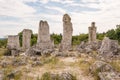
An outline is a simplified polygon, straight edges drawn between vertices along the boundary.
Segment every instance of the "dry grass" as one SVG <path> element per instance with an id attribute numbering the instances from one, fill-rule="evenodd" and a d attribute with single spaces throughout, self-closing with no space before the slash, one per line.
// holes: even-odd
<path id="1" fill-rule="evenodd" d="M 114 69 L 119 72 L 120 72 L 120 60 L 114 60 L 110 63 Z"/>
<path id="2" fill-rule="evenodd" d="M 0 56 L 1 58 L 6 50 L 5 48 L 0 48 Z"/>

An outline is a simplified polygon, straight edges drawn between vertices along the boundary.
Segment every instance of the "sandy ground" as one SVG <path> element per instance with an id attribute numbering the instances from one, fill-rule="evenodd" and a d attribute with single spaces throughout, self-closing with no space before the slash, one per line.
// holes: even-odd
<path id="1" fill-rule="evenodd" d="M 64 58 L 60 58 L 60 61 L 63 62 L 65 63 L 63 64 L 67 64 L 63 67 L 59 66 L 51 69 L 51 67 L 50 69 L 48 65 L 47 65 L 40 67 L 30 69 L 33 71 L 25 75 L 29 76 L 38 77 L 38 76 L 41 77 L 43 73 L 47 72 L 56 73 L 69 72 L 76 76 L 77 78 L 77 80 L 95 80 L 90 76 L 86 76 L 84 75 L 82 70 L 78 67 L 76 66 L 77 67 L 73 66 L 66 65 L 72 63 L 73 63 L 77 61 L 78 61 L 78 59 L 74 57 L 68 57 Z"/>

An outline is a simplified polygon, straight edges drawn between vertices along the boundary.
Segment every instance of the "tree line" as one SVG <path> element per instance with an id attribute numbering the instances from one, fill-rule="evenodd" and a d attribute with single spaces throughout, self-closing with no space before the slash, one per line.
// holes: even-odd
<path id="1" fill-rule="evenodd" d="M 120 24 L 119 26 L 117 25 L 116 29 L 112 29 L 107 31 L 108 32 L 98 33 L 97 34 L 97 39 L 100 40 L 104 40 L 102 39 L 106 36 L 113 40 L 118 40 L 119 44 L 120 42 Z M 78 35 L 72 36 L 72 44 L 75 45 L 79 45 L 82 41 L 86 41 L 84 42 L 88 41 L 88 34 L 83 33 Z M 62 34 L 58 34 L 52 33 L 50 36 L 52 41 L 54 41 L 55 45 L 61 44 L 60 43 L 62 39 Z M 30 41 L 31 45 L 32 46 L 37 43 L 37 34 L 32 34 L 31 37 L 31 43 Z M 0 41 L 0 49 L 2 47 L 6 47 L 7 43 L 7 39 L 3 39 L 1 40 Z M 20 41 L 20 45 L 22 46 L 22 32 L 18 33 Z"/>

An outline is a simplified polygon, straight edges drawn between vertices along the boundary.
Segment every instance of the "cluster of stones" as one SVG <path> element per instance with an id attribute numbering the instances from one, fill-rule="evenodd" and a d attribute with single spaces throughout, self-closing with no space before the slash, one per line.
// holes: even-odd
<path id="1" fill-rule="evenodd" d="M 113 67 L 109 64 L 105 62 L 101 61 L 96 61 L 95 63 L 91 65 L 89 69 L 91 74 L 93 75 L 96 74 L 98 75 L 100 80 L 120 80 L 120 76 L 119 72 L 115 71 Z"/>
<path id="2" fill-rule="evenodd" d="M 103 59 L 115 57 L 120 57 L 120 47 L 117 40 L 112 40 L 107 37 L 103 37 L 105 38 L 101 41 L 96 39 L 96 29 L 97 29 L 95 25 L 95 22 L 92 22 L 90 27 L 88 28 L 89 32 L 88 36 L 89 34 L 88 42 L 81 42 L 81 43 L 77 48 L 77 50 L 81 53 L 92 53 L 93 51 L 97 51 L 95 52 L 99 53 L 99 58 Z"/>
<path id="3" fill-rule="evenodd" d="M 43 21 L 41 20 L 39 24 L 39 25 L 38 35 L 37 44 L 31 47 L 30 48 L 30 43 L 32 31 L 28 29 L 24 29 L 22 33 L 23 33 L 22 48 L 21 48 L 24 52 L 25 50 L 25 54 L 30 55 L 34 55 L 39 54 L 39 55 L 43 54 L 52 53 L 54 50 L 54 43 L 55 42 L 51 41 L 50 37 L 49 26 L 47 22 L 48 21 Z M 72 40 L 72 36 L 73 30 L 70 16 L 67 14 L 66 13 L 63 17 L 63 36 L 60 46 L 59 50 L 60 52 L 67 51 L 71 50 L 72 48 L 71 44 Z M 8 50 L 9 48 L 12 52 L 12 53 L 16 54 L 19 52 L 17 52 L 20 48 L 19 40 L 19 36 L 18 35 L 14 35 L 12 36 L 8 36 Z"/>
<path id="4" fill-rule="evenodd" d="M 21 51 L 25 51 L 26 49 L 30 48 L 30 44 L 32 31 L 33 30 L 25 29 L 22 31 L 23 37 L 22 43 L 23 41 L 22 45 L 22 49 L 20 46 L 19 36 L 17 35 L 9 35 L 8 38 L 7 48 L 11 51 L 11 54 L 15 56 L 20 54 L 17 54 Z"/>
<path id="5" fill-rule="evenodd" d="M 43 54 L 52 53 L 54 50 L 54 42 L 50 40 L 49 24 L 48 25 L 47 21 L 43 21 L 41 20 L 39 24 L 38 35 L 37 44 L 31 47 L 30 45 L 32 30 L 26 29 L 24 29 L 22 33 L 23 33 L 22 50 L 28 55 L 34 55 L 39 54 L 39 55 Z M 97 51 L 102 56 L 110 57 L 114 55 L 116 55 L 120 53 L 120 49 L 118 43 L 118 41 L 114 40 L 110 40 L 109 38 L 105 37 L 103 41 L 99 41 L 96 39 L 96 35 L 97 27 L 95 26 L 95 22 L 92 22 L 90 27 L 88 27 L 88 33 L 89 31 L 88 38 L 89 36 L 88 41 L 89 42 L 82 42 L 77 48 L 77 50 L 81 53 L 92 53 L 92 51 Z M 64 52 L 72 50 L 71 41 L 72 43 L 72 37 L 73 29 L 70 16 L 68 14 L 64 14 L 63 18 L 62 22 L 63 20 L 63 34 L 61 43 L 59 49 L 60 52 Z M 8 44 L 7 46 L 10 51 L 11 49 L 12 54 L 14 55 L 18 53 L 21 49 L 20 50 L 19 37 L 18 35 L 14 35 L 12 36 L 8 36 Z"/>
<path id="6" fill-rule="evenodd" d="M 51 53 L 55 53 L 54 46 L 54 42 L 50 39 L 49 24 L 48 25 L 47 21 L 43 21 L 41 20 L 39 24 L 38 34 L 37 43 L 33 46 L 31 47 L 30 45 L 32 30 L 26 29 L 23 30 L 22 49 L 20 46 L 19 40 L 19 36 L 17 35 L 12 35 L 8 36 L 8 41 L 7 48 L 12 51 L 12 55 L 18 55 L 18 54 L 21 50 L 25 52 L 25 54 L 29 56 L 40 55 L 45 55 Z M 90 27 L 88 27 L 88 33 L 89 31 L 88 38 L 88 42 L 81 42 L 81 44 L 77 47 L 77 51 L 79 51 L 81 53 L 93 53 L 91 52 L 95 51 L 99 53 L 99 58 L 103 60 L 108 59 L 112 57 L 120 57 L 120 47 L 118 43 L 119 42 L 115 40 L 111 40 L 107 37 L 104 38 L 103 41 L 101 41 L 97 40 L 96 35 L 97 27 L 95 26 L 95 22 L 92 22 Z M 63 19 L 63 34 L 61 44 L 60 42 L 59 52 L 56 53 L 62 52 L 60 54 L 60 55 L 67 51 L 71 51 L 72 49 L 72 43 L 71 45 L 72 39 L 72 35 L 73 31 L 71 19 L 69 15 L 68 14 L 64 14 Z M 102 73 L 99 73 L 101 80 L 106 80 L 104 79 L 103 79 L 105 75 L 111 76 L 107 73 L 110 73 L 112 69 L 107 63 L 101 62 L 97 62 L 90 67 L 91 72 L 95 72 L 93 70 L 97 69 L 95 66 L 99 68 L 104 67 L 100 70 L 105 70 L 100 72 Z M 114 74 L 115 78 L 118 77 L 114 71 Z M 103 73 L 104 72 L 106 73 Z"/>

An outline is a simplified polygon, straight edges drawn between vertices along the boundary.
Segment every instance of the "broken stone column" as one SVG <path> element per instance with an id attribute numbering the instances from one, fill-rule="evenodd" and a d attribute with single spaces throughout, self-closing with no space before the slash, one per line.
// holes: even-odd
<path id="1" fill-rule="evenodd" d="M 23 32 L 23 38 L 22 45 L 24 50 L 28 49 L 29 47 L 30 49 L 30 44 L 32 32 L 32 30 L 28 29 L 24 29 Z"/>
<path id="2" fill-rule="evenodd" d="M 13 55 L 17 55 L 20 48 L 19 37 L 18 35 L 10 35 L 9 37 L 8 35 L 8 40 L 7 47 L 10 51 L 11 49 L 11 54 Z"/>
<path id="3" fill-rule="evenodd" d="M 50 39 L 49 26 L 47 22 L 48 21 L 43 21 L 41 20 L 39 24 L 38 37 L 37 43 L 39 43 L 50 42 L 51 40 Z"/>
<path id="4" fill-rule="evenodd" d="M 33 46 L 27 50 L 26 50 L 25 54 L 29 56 L 40 55 L 46 55 L 52 53 L 54 50 L 54 43 L 51 41 L 50 36 L 49 30 L 49 26 L 47 22 L 48 21 L 43 21 L 41 20 L 39 24 L 38 36 L 37 43 L 37 44 Z"/>
<path id="5" fill-rule="evenodd" d="M 43 51 L 44 49 L 44 51 L 48 49 L 52 50 L 54 46 L 50 38 L 49 26 L 47 22 L 48 21 L 43 21 L 41 20 L 39 24 L 38 38 L 37 42 L 37 46 L 39 49 Z"/>
<path id="6" fill-rule="evenodd" d="M 92 22 L 90 27 L 89 28 L 89 43 L 92 42 L 96 42 L 96 31 L 97 29 L 95 25 L 95 22 Z"/>
<path id="7" fill-rule="evenodd" d="M 73 30 L 70 16 L 68 14 L 64 14 L 63 19 L 63 32 L 62 41 L 61 42 L 59 51 L 66 51 L 71 50 L 71 48 L 72 36 Z"/>
<path id="8" fill-rule="evenodd" d="M 8 39 L 7 48 L 12 49 L 16 49 L 20 48 L 19 37 L 18 35 L 11 35 L 7 37 L 9 38 Z"/>

